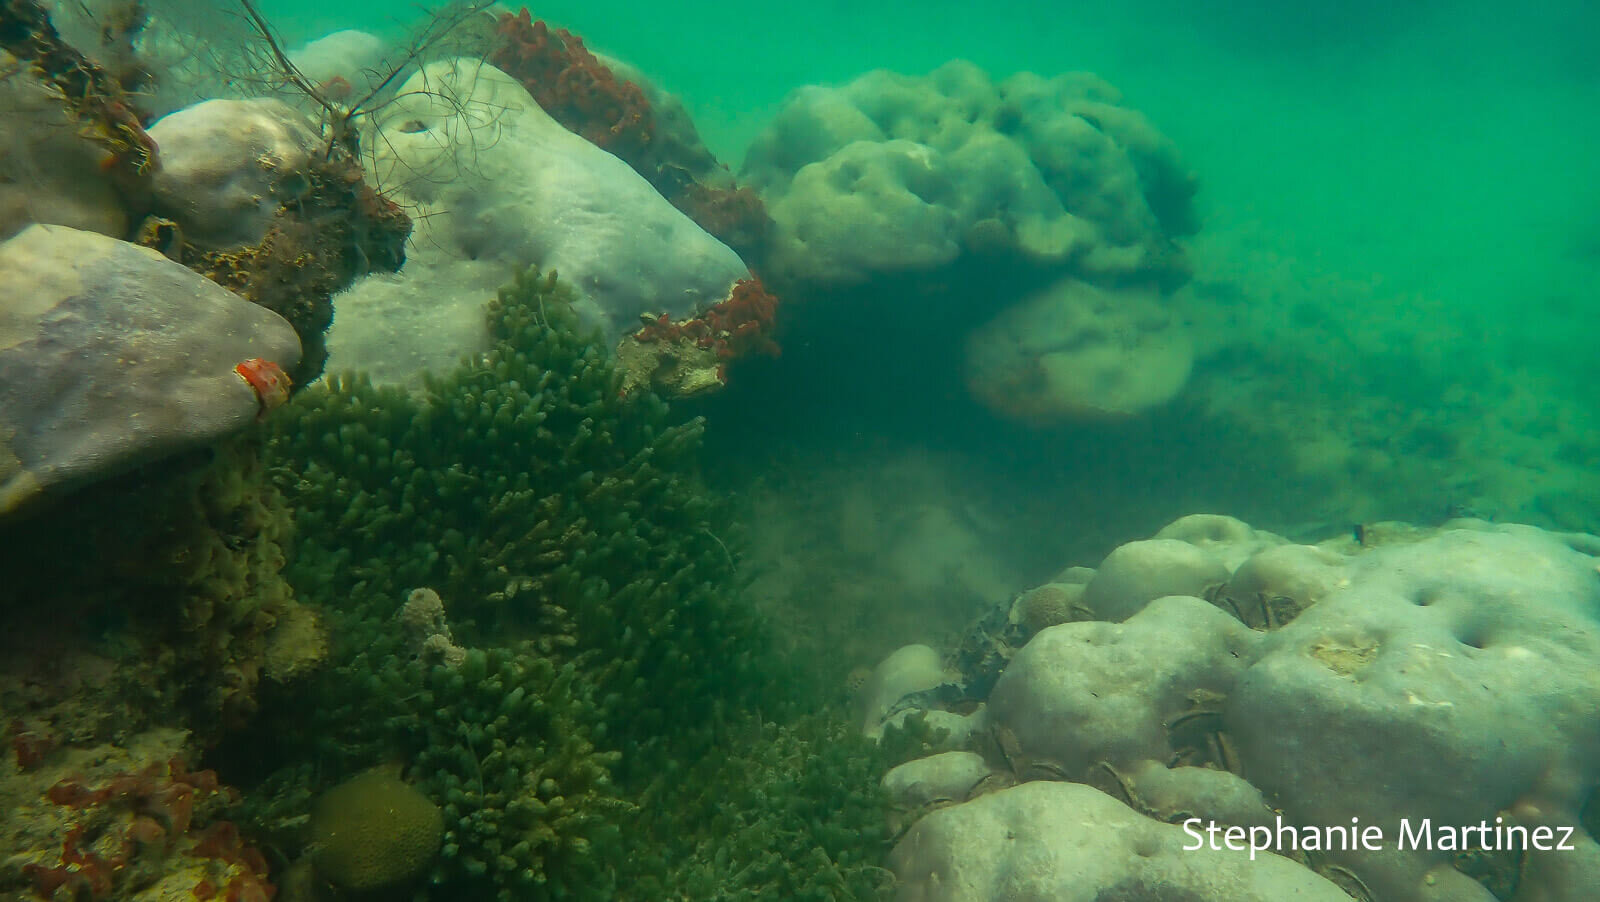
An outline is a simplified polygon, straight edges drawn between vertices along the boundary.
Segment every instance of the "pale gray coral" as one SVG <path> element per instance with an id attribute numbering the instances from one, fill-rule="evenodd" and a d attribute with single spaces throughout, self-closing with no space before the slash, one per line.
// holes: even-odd
<path id="1" fill-rule="evenodd" d="M 930 839 L 974 818 L 1007 818 L 1041 873 L 1028 876 L 1056 898 L 1089 898 L 1108 881 L 1080 863 L 1132 820 L 1174 822 L 1189 817 L 1246 827 L 1282 820 L 1296 830 L 1359 823 L 1382 831 L 1378 849 L 1286 849 L 1300 864 L 1277 863 L 1310 879 L 1307 866 L 1360 897 L 1413 902 L 1586 899 L 1600 880 L 1600 847 L 1583 825 L 1600 781 L 1600 539 L 1462 519 L 1436 529 L 1387 529 L 1385 544 L 1371 549 L 1344 537 L 1318 546 L 1295 545 L 1229 518 L 1185 518 L 1148 541 L 1127 544 L 1107 558 L 1085 592 L 1097 613 L 1123 622 L 1073 622 L 1043 630 L 1017 652 L 990 694 L 975 740 L 994 770 L 993 787 L 1021 780 L 1062 779 L 1099 788 L 1117 801 L 1072 797 L 1090 831 L 1077 835 L 1046 818 L 998 813 L 1014 806 L 987 795 L 929 816 L 896 851 L 897 871 L 912 886 L 935 887 L 929 875 L 973 874 L 959 886 L 989 886 L 1022 860 L 1009 844 L 991 847 L 970 826 L 959 831 L 972 842 L 944 847 Z M 1458 854 L 1447 832 L 1496 823 L 1571 832 L 1568 850 L 1524 853 L 1514 848 Z M 1224 855 L 1202 850 L 1187 858 L 1193 876 L 1231 869 Z M 1426 819 L 1431 831 L 1424 847 L 1402 848 L 1401 830 L 1418 831 Z M 1149 865 L 1144 856 L 1121 856 L 1122 881 Z M 981 894 L 929 889 L 917 898 L 983 898 Z M 1245 898 L 1191 886 L 1196 899 Z M 1067 792 L 1030 784 L 998 794 Z M 1163 877 L 1149 891 L 1181 886 Z"/>
<path id="2" fill-rule="evenodd" d="M 728 299 L 735 283 L 751 275 L 739 256 L 675 208 L 625 163 L 563 127 L 542 110 L 519 82 L 481 61 L 460 59 L 430 63 L 401 86 L 397 98 L 374 116 L 367 145 L 373 148 L 375 178 L 415 215 L 418 226 L 408 246 L 406 266 L 398 275 L 364 279 L 338 298 L 339 315 L 330 334 L 331 368 L 365 370 L 377 381 L 415 383 L 423 370 L 441 371 L 486 346 L 481 307 L 511 272 L 533 264 L 558 275 L 576 294 L 574 307 L 586 326 L 602 329 L 610 344 L 641 327 L 641 317 L 667 314 L 678 323 Z"/>
<path id="3" fill-rule="evenodd" d="M 153 172 L 151 186 L 158 213 L 179 223 L 184 240 L 206 250 L 259 244 L 281 206 L 310 191 L 309 172 L 323 144 L 316 125 L 283 101 L 272 99 L 230 100 L 217 98 L 171 113 L 150 126 L 150 136 L 161 148 L 161 165 Z"/>

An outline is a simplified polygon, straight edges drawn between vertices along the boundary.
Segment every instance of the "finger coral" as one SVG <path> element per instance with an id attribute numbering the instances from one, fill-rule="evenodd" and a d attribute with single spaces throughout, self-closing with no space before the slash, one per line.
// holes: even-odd
<path id="1" fill-rule="evenodd" d="M 325 605 L 338 636 L 334 667 L 301 697 L 260 724 L 285 753 L 283 777 L 267 784 L 288 791 L 301 756 L 317 755 L 332 771 L 350 773 L 384 760 L 406 761 L 416 784 L 443 811 L 445 838 L 429 880 L 443 898 L 506 898 L 534 891 L 613 899 L 597 863 L 632 810 L 623 793 L 654 779 L 671 760 L 711 746 L 718 712 L 739 710 L 772 680 L 758 623 L 725 588 L 734 560 L 718 534 L 722 516 L 694 473 L 702 421 L 673 422 L 666 405 L 646 390 L 622 396 L 620 375 L 592 334 L 580 329 L 569 291 L 550 275 L 524 273 L 487 305 L 491 350 L 444 376 L 428 378 L 422 396 L 372 386 L 359 376 L 337 377 L 287 406 L 275 444 L 280 483 L 300 512 L 292 583 Z M 414 632 L 396 617 L 416 586 L 429 586 L 451 602 L 451 640 L 467 651 L 455 668 L 414 653 Z"/>

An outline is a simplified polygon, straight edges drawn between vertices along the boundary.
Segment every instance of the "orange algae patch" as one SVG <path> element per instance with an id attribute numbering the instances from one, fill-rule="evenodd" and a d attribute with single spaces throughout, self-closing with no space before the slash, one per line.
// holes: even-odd
<path id="1" fill-rule="evenodd" d="M 292 383 L 287 374 L 275 363 L 259 358 L 252 358 L 236 365 L 235 372 L 254 390 L 260 405 L 260 414 L 264 415 L 287 401 Z"/>

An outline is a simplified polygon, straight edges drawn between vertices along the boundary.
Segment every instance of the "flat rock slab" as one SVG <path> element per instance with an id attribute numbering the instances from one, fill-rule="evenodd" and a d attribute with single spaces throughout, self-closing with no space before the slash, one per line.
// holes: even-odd
<path id="1" fill-rule="evenodd" d="M 58 494 L 189 448 L 204 445 L 250 424 L 260 412 L 256 393 L 233 369 L 242 361 L 261 357 L 289 370 L 300 360 L 300 343 L 291 326 L 278 315 L 246 301 L 154 251 L 105 236 L 61 226 L 32 225 L 0 246 L 0 518 L 44 496 Z"/>

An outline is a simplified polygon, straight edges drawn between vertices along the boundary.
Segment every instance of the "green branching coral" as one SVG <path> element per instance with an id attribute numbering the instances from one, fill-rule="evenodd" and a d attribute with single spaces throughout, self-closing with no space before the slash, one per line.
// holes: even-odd
<path id="1" fill-rule="evenodd" d="M 381 697 L 392 699 L 399 710 L 389 720 L 399 750 L 415 763 L 419 789 L 442 804 L 446 827 L 444 844 L 432 871 L 432 885 L 448 886 L 456 898 L 609 898 L 610 879 L 600 865 L 614 847 L 619 825 L 634 809 L 616 796 L 608 770 L 617 754 L 598 752 L 589 740 L 597 713 L 573 664 L 558 667 L 543 655 L 494 649 L 470 651 L 458 669 L 417 663 L 383 668 Z"/>
<path id="2" fill-rule="evenodd" d="M 631 856 L 640 872 L 618 898 L 641 901 L 666 898 L 732 902 L 780 899 L 808 902 L 860 902 L 888 898 L 893 876 L 880 865 L 889 848 L 886 801 L 878 785 L 886 765 L 877 747 L 837 716 L 814 712 L 783 726 L 751 718 L 724 739 L 723 748 L 656 787 L 642 804 L 651 843 Z"/>
<path id="3" fill-rule="evenodd" d="M 348 375 L 305 390 L 281 417 L 272 448 L 282 489 L 296 509 L 297 541 L 288 574 L 299 593 L 324 605 L 335 635 L 334 664 L 310 692 L 277 698 L 251 738 L 271 757 L 252 799 L 257 825 L 283 837 L 305 792 L 288 792 L 314 758 L 329 781 L 387 759 L 405 763 L 412 782 L 442 808 L 446 835 L 429 882 L 440 898 L 614 898 L 618 829 L 636 819 L 627 801 L 663 772 L 711 747 L 721 723 L 761 699 L 769 711 L 784 704 L 759 622 L 729 591 L 735 560 L 719 535 L 721 512 L 695 472 L 702 421 L 672 422 L 665 404 L 645 391 L 623 396 L 618 375 L 599 341 L 580 330 L 566 289 L 552 277 L 529 271 L 488 305 L 491 350 L 443 376 L 428 378 L 419 397 Z M 446 601 L 453 641 L 470 650 L 457 668 L 419 658 L 395 618 L 409 591 L 426 585 Z"/>
<path id="4" fill-rule="evenodd" d="M 704 422 L 672 423 L 666 405 L 647 391 L 621 396 L 619 376 L 598 339 L 579 330 L 568 292 L 554 277 L 523 273 L 488 306 L 492 349 L 446 376 L 428 379 L 422 398 L 374 387 L 361 376 L 330 379 L 326 390 L 308 389 L 291 409 L 276 444 L 285 490 L 297 508 L 301 539 L 290 579 L 336 604 L 353 641 L 364 647 L 382 639 L 374 631 L 413 587 L 429 586 L 449 601 L 458 641 L 468 646 L 509 639 L 535 642 L 543 653 L 570 660 L 589 653 L 588 678 L 605 713 L 611 747 L 632 753 L 675 730 L 686 737 L 721 707 L 752 696 L 772 680 L 757 667 L 764 654 L 754 616 L 726 596 L 734 561 L 715 529 L 720 513 L 694 472 Z"/>

